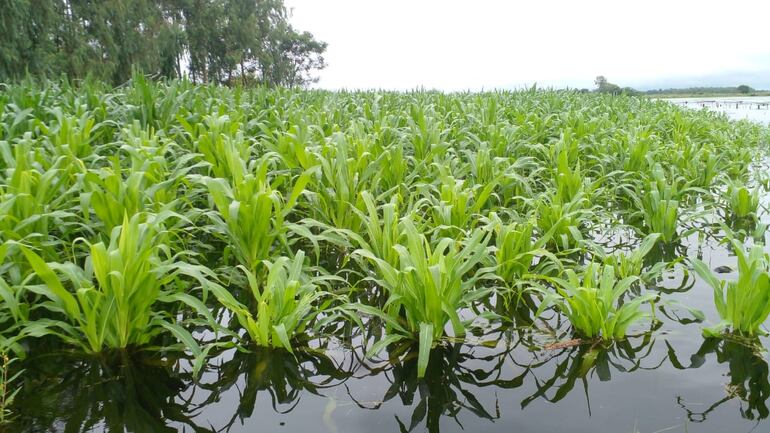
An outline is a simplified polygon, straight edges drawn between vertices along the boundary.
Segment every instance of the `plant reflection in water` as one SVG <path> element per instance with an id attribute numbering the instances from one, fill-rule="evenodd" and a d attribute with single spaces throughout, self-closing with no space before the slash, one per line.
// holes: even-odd
<path id="1" fill-rule="evenodd" d="M 366 371 L 365 376 L 386 375 L 390 385 L 379 402 L 368 404 L 359 401 L 354 397 L 354 392 L 348 389 L 350 396 L 360 408 L 377 410 L 385 403 L 397 397 L 404 406 L 415 406 L 408 422 L 395 415 L 401 432 L 412 432 L 424 421 L 426 430 L 432 433 L 440 431 L 440 422 L 442 415 L 451 418 L 462 428 L 459 416 L 462 411 L 467 411 L 478 417 L 492 421 L 500 417 L 500 411 L 495 397 L 495 405 L 486 404 L 476 397 L 477 388 L 513 389 L 523 385 L 523 375 L 509 377 L 505 376 L 505 356 L 512 348 L 502 343 L 493 348 L 480 345 L 474 347 L 458 343 L 446 343 L 433 348 L 424 379 L 417 379 L 417 351 L 407 345 L 392 347 L 388 354 L 390 361 L 379 365 L 362 364 Z"/>
<path id="2" fill-rule="evenodd" d="M 685 367 L 674 357 L 671 362 L 676 362 L 675 366 L 680 369 L 701 367 L 705 362 L 707 355 L 714 354 L 719 364 L 727 364 L 729 381 L 725 386 L 725 396 L 709 406 L 702 412 L 693 411 L 687 401 L 681 396 L 677 397 L 677 403 L 686 411 L 688 419 L 693 422 L 704 422 L 710 413 L 726 402 L 735 400 L 739 401 L 739 409 L 742 417 L 749 420 L 761 420 L 767 418 L 770 413 L 766 403 L 770 394 L 770 384 L 768 380 L 768 365 L 760 352 L 760 347 L 758 341 L 734 337 L 721 339 L 710 338 L 705 340 L 701 347 L 691 358 L 691 366 Z M 674 350 L 669 346 L 670 354 Z"/>
<path id="3" fill-rule="evenodd" d="M 197 412 L 194 405 L 179 396 L 187 394 L 193 383 L 189 374 L 175 370 L 176 361 L 148 355 L 142 352 L 118 351 L 98 356 L 73 355 L 66 353 L 52 353 L 26 362 L 25 385 L 18 397 L 19 408 L 31 408 L 21 412 L 21 416 L 9 431 L 24 432 L 59 431 L 71 432 L 94 431 L 125 432 L 176 432 L 171 423 L 182 425 L 187 431 L 206 432 L 212 431 L 198 426 L 192 421 Z"/>
<path id="4" fill-rule="evenodd" d="M 304 393 L 321 396 L 323 390 L 337 387 L 351 377 L 353 369 L 349 362 L 339 362 L 317 350 L 295 350 L 294 354 L 281 349 L 255 347 L 248 352 L 235 351 L 230 359 L 215 367 L 209 367 L 213 377 L 209 383 L 199 385 L 204 389 L 208 390 L 210 394 L 201 405 L 205 406 L 219 401 L 225 394 L 235 387 L 239 395 L 237 408 L 231 418 L 220 431 L 230 431 L 239 420 L 241 425 L 245 420 L 253 416 L 259 393 L 267 393 L 270 397 L 273 410 L 278 413 L 284 414 L 292 411 L 299 403 Z"/>

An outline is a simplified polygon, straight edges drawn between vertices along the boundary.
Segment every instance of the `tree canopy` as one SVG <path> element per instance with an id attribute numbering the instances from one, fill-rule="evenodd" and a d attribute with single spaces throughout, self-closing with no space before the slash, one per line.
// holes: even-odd
<path id="1" fill-rule="evenodd" d="M 300 86 L 314 81 L 313 72 L 325 66 L 323 55 L 327 44 L 315 39 L 312 34 L 294 29 L 288 21 L 288 13 L 282 0 L 5 0 L 0 12 L 0 81 L 18 80 L 29 74 L 36 76 L 57 76 L 63 74 L 70 78 L 94 77 L 115 84 L 123 83 L 130 78 L 133 68 L 154 76 L 172 78 L 187 75 L 194 81 L 227 83 L 236 80 L 286 86 Z"/>
<path id="2" fill-rule="evenodd" d="M 620 94 L 623 90 L 617 85 L 609 82 L 606 77 L 599 75 L 601 76 L 597 76 L 594 82 L 596 86 L 596 91 L 602 93 Z"/>
<path id="3" fill-rule="evenodd" d="M 743 84 L 744 85 L 740 85 L 736 88 L 738 92 L 743 94 L 747 94 L 753 91 L 754 89 L 753 90 L 750 86 Z"/>

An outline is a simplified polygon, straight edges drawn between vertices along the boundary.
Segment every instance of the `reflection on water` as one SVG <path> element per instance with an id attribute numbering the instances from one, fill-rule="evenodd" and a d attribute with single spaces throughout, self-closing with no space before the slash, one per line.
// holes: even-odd
<path id="1" fill-rule="evenodd" d="M 170 364 L 156 358 L 144 358 L 142 353 L 117 352 L 103 357 L 82 357 L 59 354 L 42 356 L 29 362 L 24 376 L 25 384 L 23 391 L 18 397 L 18 404 L 22 411 L 22 416 L 11 431 L 40 432 L 56 431 L 73 432 L 89 431 L 174 432 L 178 430 L 169 426 L 171 422 L 186 426 L 194 431 L 210 431 L 196 428 L 192 420 L 194 409 L 180 396 L 193 385 L 188 374 L 173 371 Z"/>
<path id="2" fill-rule="evenodd" d="M 589 416 L 591 412 L 589 385 L 589 379 L 594 376 L 601 382 L 609 381 L 614 373 L 628 373 L 641 369 L 657 369 L 666 359 L 655 361 L 645 366 L 652 353 L 652 347 L 655 341 L 650 334 L 645 334 L 635 346 L 632 338 L 605 346 L 596 342 L 590 342 L 572 347 L 554 355 L 551 360 L 555 360 L 555 371 L 552 376 L 544 379 L 538 378 L 537 369 L 531 371 L 537 391 L 533 394 L 521 401 L 522 409 L 539 397 L 551 403 L 557 403 L 572 391 L 578 381 L 582 386 Z M 552 391 L 551 396 L 547 395 Z"/>
<path id="3" fill-rule="evenodd" d="M 693 357 L 690 368 L 697 368 L 703 365 L 705 357 L 710 354 L 715 354 L 718 363 L 728 365 L 729 382 L 724 386 L 726 395 L 703 410 L 698 411 L 690 408 L 683 398 L 678 398 L 677 402 L 686 410 L 688 419 L 693 422 L 705 422 L 708 415 L 721 405 L 728 401 L 736 400 L 740 402 L 740 412 L 743 417 L 749 420 L 761 420 L 767 418 L 769 413 L 766 402 L 770 396 L 770 384 L 768 380 L 768 366 L 758 349 L 757 343 L 728 340 L 707 339 Z"/>
<path id="4" fill-rule="evenodd" d="M 442 416 L 449 417 L 460 425 L 458 417 L 461 411 L 467 411 L 480 418 L 491 420 L 499 418 L 500 414 L 498 405 L 488 407 L 475 397 L 478 388 L 491 387 L 498 389 L 513 389 L 521 384 L 521 377 L 506 379 L 502 377 L 503 363 L 499 354 L 476 356 L 473 350 L 467 352 L 467 347 L 457 344 L 450 344 L 433 350 L 424 380 L 416 380 L 417 366 L 417 352 L 411 352 L 398 363 L 368 369 L 370 375 L 384 374 L 390 383 L 383 395 L 381 401 L 372 406 L 359 403 L 359 407 L 376 410 L 391 399 L 396 399 L 406 406 L 415 406 L 407 420 L 397 415 L 396 420 L 401 432 L 411 432 L 423 424 L 428 432 L 440 432 L 440 420 Z M 392 353 L 390 358 L 399 359 L 398 353 Z M 475 363 L 484 363 L 484 368 L 471 365 Z"/>
<path id="5" fill-rule="evenodd" d="M 212 368 L 213 374 L 209 383 L 201 384 L 200 388 L 210 393 L 200 405 L 204 407 L 221 400 L 223 394 L 231 392 L 237 394 L 237 406 L 232 408 L 232 417 L 217 431 L 232 431 L 233 427 L 254 415 L 258 394 L 267 394 L 273 410 L 277 413 L 289 413 L 295 408 L 304 394 L 321 396 L 324 389 L 338 386 L 351 376 L 352 372 L 321 353 L 297 351 L 293 354 L 283 350 L 273 350 L 261 348 L 252 348 L 253 352 L 236 351 L 230 359 Z"/>
<path id="6" fill-rule="evenodd" d="M 539 330 L 498 332 L 496 345 L 447 344 L 434 349 L 424 380 L 416 380 L 417 356 L 407 347 L 392 348 L 388 358 L 398 361 L 373 363 L 346 356 L 343 362 L 319 352 L 287 352 L 278 350 L 228 351 L 211 362 L 201 380 L 196 382 L 173 361 L 120 352 L 105 358 L 61 356 L 42 356 L 27 362 L 27 385 L 20 399 L 21 417 L 11 431 L 32 432 L 128 431 L 133 432 L 361 431 L 363 425 L 371 432 L 510 431 L 510 427 L 522 426 L 525 431 L 553 431 L 560 426 L 575 431 L 626 431 L 639 411 L 657 414 L 652 419 L 668 419 L 683 428 L 670 431 L 717 432 L 725 425 L 740 427 L 739 419 L 755 423 L 768 417 L 768 366 L 754 346 L 738 341 L 695 338 L 700 328 L 685 321 L 667 329 L 658 321 L 655 330 L 607 346 L 594 342 L 571 341 L 550 350 L 544 348 Z M 554 416 L 567 409 L 570 419 Z M 265 422 L 284 415 L 286 422 Z M 606 422 L 619 429 L 602 430 Z M 641 394 L 654 399 L 640 402 Z M 681 337 L 692 340 L 690 344 L 683 344 Z M 694 332 L 680 333 L 689 326 Z"/>
<path id="7" fill-rule="evenodd" d="M 667 432 L 708 433 L 768 431 L 768 364 L 756 347 L 769 341 L 712 340 L 701 337 L 701 326 L 717 324 L 711 289 L 685 269 L 680 257 L 700 257 L 712 267 L 727 265 L 723 278 L 734 278 L 735 261 L 717 226 L 708 225 L 672 244 L 656 246 L 644 260 L 647 271 L 662 261 L 674 263 L 647 279 L 647 289 L 662 292 L 664 300 L 655 305 L 656 320 L 632 331 L 637 335 L 611 345 L 574 340 L 567 323 L 558 315 L 534 319 L 537 301 L 528 295 L 496 298 L 489 306 L 516 325 L 468 336 L 469 343 L 446 343 L 433 350 L 424 380 L 416 380 L 417 355 L 409 345 L 390 347 L 385 361 L 364 360 L 361 348 L 349 341 L 328 342 L 316 349 L 291 353 L 279 350 L 223 351 L 208 361 L 199 380 L 192 379 L 188 360 L 164 358 L 146 353 L 117 352 L 100 358 L 49 352 L 49 347 L 32 348 L 17 406 L 18 420 L 4 431 L 29 433 L 48 432 L 296 432 L 365 433 L 486 431 L 491 432 Z M 735 221 L 727 222 L 746 237 L 768 221 Z M 687 305 L 703 311 L 706 323 L 701 323 Z"/>

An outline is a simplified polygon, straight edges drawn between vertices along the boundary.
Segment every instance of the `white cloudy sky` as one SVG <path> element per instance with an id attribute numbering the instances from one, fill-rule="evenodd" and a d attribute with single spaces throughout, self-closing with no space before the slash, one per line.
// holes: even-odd
<path id="1" fill-rule="evenodd" d="M 293 11 L 292 22 L 299 30 L 307 30 L 329 44 L 326 56 L 328 67 L 320 73 L 319 87 L 408 89 L 420 86 L 449 90 L 509 88 L 535 83 L 547 86 L 593 87 L 593 78 L 601 73 L 622 86 L 655 87 L 673 85 L 727 85 L 737 78 L 756 87 L 770 87 L 770 0 L 699 1 L 695 0 L 589 0 L 585 1 L 553 0 L 463 0 L 284 0 Z"/>

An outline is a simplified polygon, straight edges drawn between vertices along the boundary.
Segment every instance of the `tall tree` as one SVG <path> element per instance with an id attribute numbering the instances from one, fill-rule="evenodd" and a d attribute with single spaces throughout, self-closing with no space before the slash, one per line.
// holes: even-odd
<path id="1" fill-rule="evenodd" d="M 318 80 L 312 76 L 312 71 L 322 69 L 326 66 L 323 54 L 327 46 L 326 42 L 319 42 L 308 32 L 299 33 L 286 23 L 276 28 L 271 36 L 267 51 L 261 60 L 262 80 L 267 84 L 290 87 L 302 86 Z"/>
<path id="2" fill-rule="evenodd" d="M 228 83 L 237 80 L 289 86 L 303 85 L 311 81 L 311 71 L 325 67 L 322 55 L 327 44 L 315 40 L 311 34 L 294 30 L 288 23 L 288 16 L 282 0 L 3 0 L 7 3 L 0 9 L 0 24 L 4 30 L 0 35 L 0 80 L 18 79 L 28 73 L 35 75 L 53 75 L 64 74 L 74 79 L 88 75 L 117 84 L 129 80 L 133 68 L 158 77 L 176 77 L 188 74 L 194 81 Z"/>
<path id="3" fill-rule="evenodd" d="M 53 39 L 53 31 L 58 25 L 58 19 L 62 12 L 56 0 L 4 0 L 0 12 L 0 26 L 2 30 L 0 38 L 0 78 L 21 78 L 27 73 L 36 75 L 43 74 L 56 69 L 55 62 L 56 45 Z"/>

